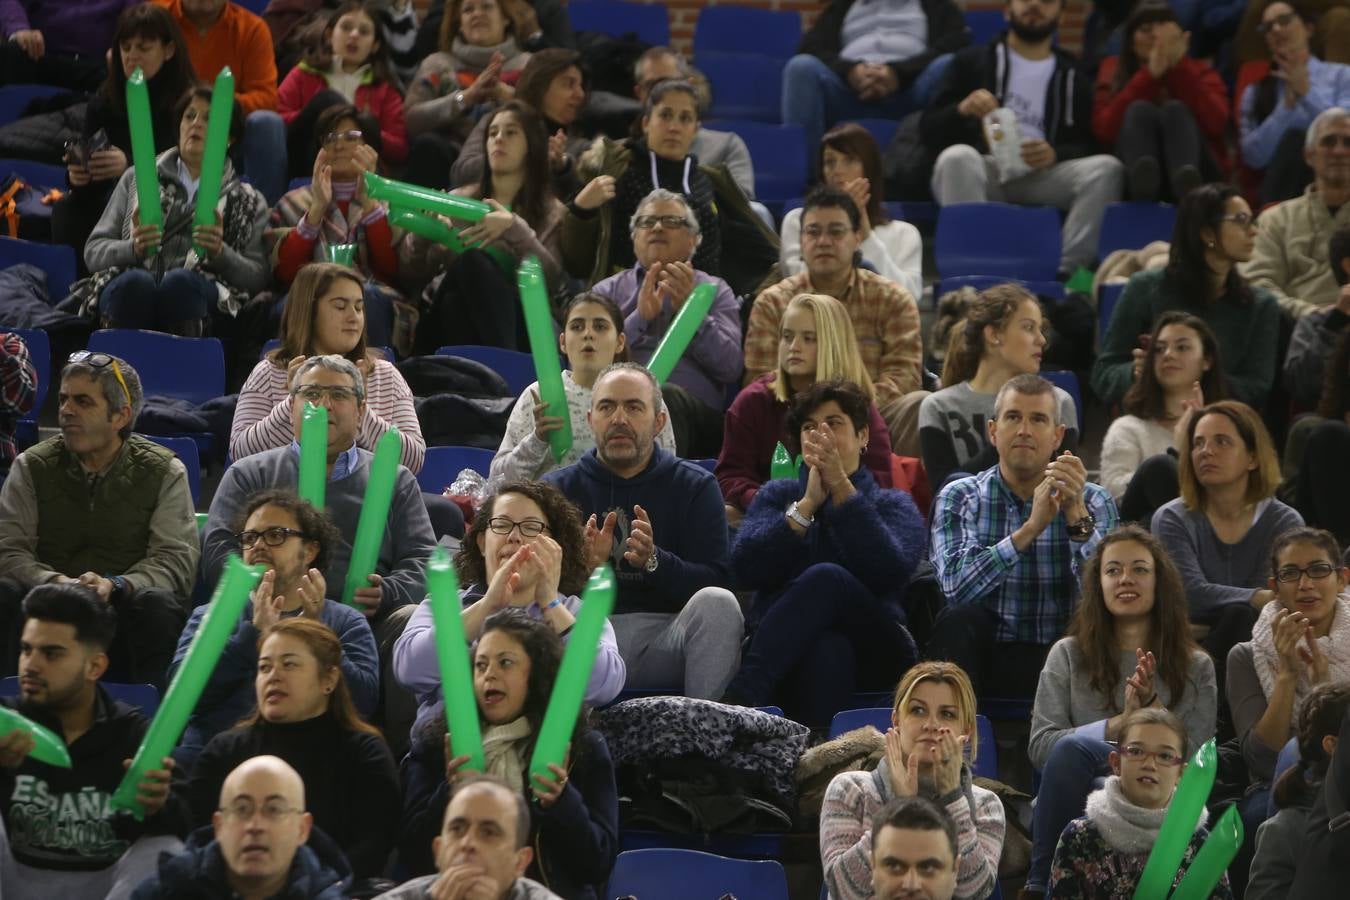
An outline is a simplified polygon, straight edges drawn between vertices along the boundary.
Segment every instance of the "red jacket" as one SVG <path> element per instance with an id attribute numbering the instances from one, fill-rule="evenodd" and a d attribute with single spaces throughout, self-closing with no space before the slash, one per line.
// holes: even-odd
<path id="1" fill-rule="evenodd" d="M 1213 66 L 1185 56 L 1160 79 L 1155 79 L 1145 66 L 1141 66 L 1117 93 L 1112 93 L 1114 77 L 1120 58 L 1112 55 L 1101 62 L 1095 87 L 1092 126 L 1096 139 L 1107 147 L 1115 145 L 1128 107 L 1136 100 L 1159 104 L 1167 99 L 1177 99 L 1191 110 L 1215 160 L 1226 175 L 1229 165 L 1227 150 L 1224 142 L 1230 107 L 1226 86 Z"/>
<path id="2" fill-rule="evenodd" d="M 379 123 L 381 132 L 381 158 L 387 162 L 400 163 L 406 158 L 408 149 L 402 98 L 397 88 L 388 82 L 367 80 L 356 88 L 354 105 L 361 111 L 373 115 Z M 280 85 L 278 91 L 278 111 L 288 125 L 295 119 L 313 97 L 328 86 L 326 75 L 302 62 L 290 71 Z"/>

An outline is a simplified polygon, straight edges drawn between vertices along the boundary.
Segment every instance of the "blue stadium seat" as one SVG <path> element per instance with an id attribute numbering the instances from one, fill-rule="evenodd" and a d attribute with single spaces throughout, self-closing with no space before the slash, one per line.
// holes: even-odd
<path id="1" fill-rule="evenodd" d="M 667 7 L 662 3 L 641 3 L 618 0 L 574 0 L 567 4 L 567 12 L 574 31 L 595 31 L 618 37 L 631 33 L 647 44 L 669 46 L 671 42 Z"/>
<path id="2" fill-rule="evenodd" d="M 984 714 L 976 714 L 976 732 L 978 747 L 978 756 L 972 768 L 972 775 L 993 779 L 998 779 L 997 745 L 992 723 Z"/>
<path id="3" fill-rule="evenodd" d="M 472 469 L 487 477 L 494 452 L 483 448 L 459 446 L 433 446 L 427 448 L 423 465 L 417 477 L 422 490 L 429 493 L 439 494 L 454 481 L 459 472 L 467 468 Z"/>
<path id="4" fill-rule="evenodd" d="M 704 459 L 693 459 L 689 460 L 709 472 L 713 472 L 717 461 L 715 458 L 706 458 Z"/>
<path id="5" fill-rule="evenodd" d="M 64 166 L 53 165 L 24 159 L 2 158 L 0 162 L 0 180 L 8 178 L 11 173 L 17 173 L 19 177 L 32 186 L 65 190 L 67 186 L 67 173 Z"/>
<path id="6" fill-rule="evenodd" d="M 511 391 L 518 395 L 537 380 L 532 356 L 528 353 L 495 347 L 476 345 L 446 345 L 438 348 L 435 355 L 456 356 L 482 363 L 497 372 L 506 382 Z"/>
<path id="7" fill-rule="evenodd" d="M 1098 337 L 1099 341 L 1107 331 L 1116 305 L 1126 285 L 1124 283 L 1101 286 L 1098 293 Z"/>
<path id="8" fill-rule="evenodd" d="M 879 147 L 883 153 L 889 144 L 900 124 L 899 119 L 871 118 L 863 118 L 851 120 L 854 124 L 860 125 L 868 131 L 878 143 Z"/>
<path id="9" fill-rule="evenodd" d="M 609 884 L 608 896 L 635 896 L 645 900 L 717 900 L 727 895 L 758 900 L 788 900 L 787 880 L 781 864 L 772 860 L 736 860 L 692 850 L 674 849 L 642 849 L 621 852 L 616 860 Z"/>
<path id="10" fill-rule="evenodd" d="M 1008 27 L 1002 9 L 981 9 L 979 10 L 965 10 L 964 15 L 966 25 L 971 34 L 971 44 L 976 45 L 986 44 Z"/>
<path id="11" fill-rule="evenodd" d="M 1066 370 L 1042 370 L 1039 374 L 1045 379 L 1069 393 L 1074 401 L 1078 422 L 1078 429 L 1081 436 L 1084 426 L 1084 409 L 1081 391 L 1077 376 L 1074 372 Z"/>
<path id="12" fill-rule="evenodd" d="M 49 298 L 53 305 L 69 295 L 71 285 L 76 279 L 76 258 L 74 249 L 67 245 L 42 243 L 0 236 L 0 269 L 27 262 L 46 272 Z"/>
<path id="13" fill-rule="evenodd" d="M 138 708 L 147 719 L 152 718 L 157 710 L 160 700 L 158 690 L 151 684 L 130 684 L 101 681 L 99 683 L 113 698 L 130 706 Z M 19 680 L 17 676 L 11 676 L 0 680 L 0 697 L 16 697 L 19 693 Z"/>
<path id="14" fill-rule="evenodd" d="M 7 331 L 18 335 L 26 344 L 30 359 L 38 376 L 33 407 L 29 415 L 18 420 L 15 435 L 16 445 L 20 451 L 38 442 L 38 420 L 50 383 L 52 367 L 50 341 L 46 332 L 39 329 L 13 328 L 0 328 L 0 331 Z"/>
<path id="15" fill-rule="evenodd" d="M 141 436 L 173 452 L 183 464 L 186 469 L 192 500 L 195 508 L 200 502 L 202 470 L 197 442 L 190 437 L 165 436 L 142 434 Z"/>
<path id="16" fill-rule="evenodd" d="M 835 714 L 831 721 L 828 738 L 833 739 L 849 731 L 869 725 L 884 733 L 891 725 L 892 707 L 876 707 L 870 708 L 843 710 Z"/>
<path id="17" fill-rule="evenodd" d="M 104 329 L 96 331 L 89 338 L 88 349 L 114 355 L 129 362 L 140 376 L 145 396 L 162 396 L 182 399 L 194 404 L 201 404 L 224 395 L 225 369 L 223 349 L 219 339 L 182 337 L 158 332 L 132 329 Z"/>
<path id="18" fill-rule="evenodd" d="M 706 52 L 696 58 L 695 65 L 708 79 L 712 102 L 709 117 L 720 119 L 744 119 L 777 124 L 781 119 L 781 92 L 783 60 L 749 53 L 726 53 Z M 752 147 L 751 153 L 758 174 L 759 160 Z"/>
<path id="19" fill-rule="evenodd" d="M 807 154 L 804 131 L 799 125 L 777 124 L 739 120 L 718 120 L 707 123 L 709 127 L 735 132 L 744 140 L 754 162 L 756 199 L 773 209 L 782 206 L 783 202 L 802 195 L 807 181 Z"/>
<path id="20" fill-rule="evenodd" d="M 246 9 L 260 16 L 268 5 L 269 0 L 235 0 Z"/>
<path id="21" fill-rule="evenodd" d="M 0 87 L 0 126 L 18 120 L 26 107 L 34 99 L 52 96 L 66 92 L 64 88 L 41 84 L 13 84 Z"/>
<path id="22" fill-rule="evenodd" d="M 1105 260 L 1110 253 L 1120 249 L 1137 250 L 1154 241 L 1171 241 L 1175 223 L 1176 209 L 1173 205 L 1161 203 L 1115 202 L 1107 205 L 1103 217 L 1098 246 L 1098 259 Z"/>
<path id="23" fill-rule="evenodd" d="M 972 284 L 979 289 L 1004 281 L 1020 281 L 1035 293 L 1062 297 L 1065 291 L 1056 278 L 1061 254 L 1060 222 L 1058 213 L 1053 207 L 1035 207 L 992 202 L 984 203 L 971 202 L 946 205 L 939 210 L 934 246 L 935 260 L 941 280 L 934 292 L 935 299 L 963 284 Z M 981 276 L 978 282 L 971 281 L 967 276 Z"/>
<path id="24" fill-rule="evenodd" d="M 748 7 L 719 5 L 701 8 L 696 22 L 693 43 L 695 57 L 700 58 L 705 52 L 732 53 L 744 56 L 749 39 L 752 43 L 752 53 L 772 57 L 783 63 L 796 53 L 802 37 L 802 21 L 797 11 L 775 11 Z"/>

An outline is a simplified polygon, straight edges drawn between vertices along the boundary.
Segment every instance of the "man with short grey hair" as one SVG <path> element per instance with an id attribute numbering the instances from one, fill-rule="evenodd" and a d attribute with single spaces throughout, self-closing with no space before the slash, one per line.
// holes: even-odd
<path id="1" fill-rule="evenodd" d="M 683 195 L 659 188 L 649 193 L 638 205 L 629 225 L 637 265 L 596 283 L 592 291 L 615 301 L 625 318 L 624 332 L 630 357 L 644 364 L 648 362 L 696 285 L 712 284 L 717 291 L 711 308 L 667 380 L 665 397 L 679 454 L 687 458 L 716 457 L 720 449 L 727 388 L 740 378 L 742 364 L 740 307 L 730 287 L 723 279 L 694 269 L 691 260 L 702 239 L 697 218 Z"/>
<path id="2" fill-rule="evenodd" d="M 1350 315 L 1350 295 L 1346 297 L 1331 270 L 1328 254 L 1328 241 L 1335 230 L 1350 223 L 1350 111 L 1338 106 L 1321 111 L 1306 132 L 1304 156 L 1313 172 L 1313 181 L 1301 196 L 1273 205 L 1260 213 L 1254 253 L 1250 261 L 1241 265 L 1239 270 L 1254 285 L 1271 290 L 1285 314 L 1296 319 L 1316 310 L 1339 309 L 1343 315 Z"/>
<path id="3" fill-rule="evenodd" d="M 161 685 L 184 620 L 200 553 L 186 468 L 171 452 L 131 431 L 145 399 L 137 373 L 127 362 L 107 354 L 80 351 L 72 355 L 60 378 L 59 405 L 60 434 L 37 444 L 19 456 L 0 492 L 0 672 L 12 675 L 19 603 L 26 592 L 37 584 L 78 582 L 89 586 L 118 612 L 119 628 L 110 652 L 110 680 Z"/>

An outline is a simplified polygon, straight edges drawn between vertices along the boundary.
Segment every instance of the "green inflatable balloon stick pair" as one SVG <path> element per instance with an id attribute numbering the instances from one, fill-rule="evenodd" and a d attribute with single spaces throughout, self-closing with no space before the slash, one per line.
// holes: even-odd
<path id="1" fill-rule="evenodd" d="M 561 366 L 550 304 L 542 271 L 537 258 L 530 256 L 522 262 L 517 272 L 517 283 L 541 401 L 547 404 L 546 412 L 561 419 L 563 426 L 547 435 L 555 461 L 560 462 L 573 444 L 570 414 L 561 373 Z"/>
<path id="2" fill-rule="evenodd" d="M 391 207 L 390 224 L 447 247 L 457 254 L 462 254 L 469 248 L 462 240 L 458 231 L 440 219 L 423 213 L 411 211 L 400 207 Z M 504 271 L 511 272 L 515 270 L 516 260 L 498 246 L 488 246 L 485 251 Z"/>
<path id="3" fill-rule="evenodd" d="M 479 221 L 491 211 L 491 207 L 485 202 L 383 177 L 367 171 L 364 176 L 367 194 L 370 198 L 388 203 L 391 209 L 432 212 L 450 218 L 473 222 Z"/>
<path id="4" fill-rule="evenodd" d="M 214 82 L 207 126 L 207 134 L 195 209 L 194 225 L 214 226 L 216 222 L 216 209 L 220 196 L 227 147 L 234 104 L 234 79 L 230 69 L 227 65 L 220 72 Z M 199 254 L 206 255 L 202 247 L 195 247 Z"/>
<path id="5" fill-rule="evenodd" d="M 137 787 L 149 770 L 158 769 L 177 743 L 230 636 L 236 627 L 251 592 L 261 578 L 263 566 L 246 566 L 237 555 L 231 553 L 204 616 L 181 665 L 175 675 L 128 769 L 109 802 L 111 808 L 129 811 L 138 819 L 143 819 L 145 811 L 137 798 Z"/>

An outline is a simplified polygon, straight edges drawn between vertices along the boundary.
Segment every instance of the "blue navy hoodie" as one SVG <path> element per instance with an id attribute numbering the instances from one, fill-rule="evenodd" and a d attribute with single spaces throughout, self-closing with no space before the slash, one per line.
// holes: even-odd
<path id="1" fill-rule="evenodd" d="M 619 586 L 613 613 L 678 613 L 695 592 L 707 586 L 732 587 L 724 502 L 713 474 L 658 447 L 645 470 L 630 478 L 622 478 L 604 466 L 593 448 L 574 464 L 545 474 L 542 480 L 555 486 L 581 509 L 583 521 L 594 513 L 599 527 L 610 510 L 618 514 L 610 560 Z M 622 558 L 636 504 L 643 507 L 651 522 L 658 563 L 655 573 L 636 569 Z"/>

